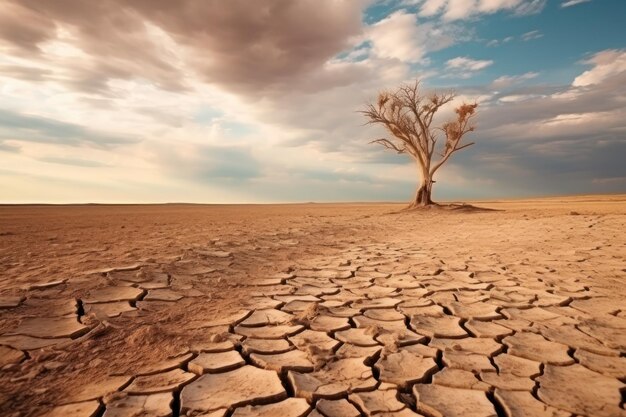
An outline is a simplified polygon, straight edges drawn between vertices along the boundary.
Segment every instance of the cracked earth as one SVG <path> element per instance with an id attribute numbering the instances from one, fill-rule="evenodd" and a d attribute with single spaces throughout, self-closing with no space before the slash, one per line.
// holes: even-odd
<path id="1" fill-rule="evenodd" d="M 397 213 L 398 205 L 214 206 L 0 207 L 0 411 L 6 416 L 94 417 L 168 416 L 385 417 L 423 416 L 496 417 L 625 416 L 626 348 L 625 253 L 626 199 L 616 197 L 484 203 L 501 211 L 479 212 L 468 211 Z"/>

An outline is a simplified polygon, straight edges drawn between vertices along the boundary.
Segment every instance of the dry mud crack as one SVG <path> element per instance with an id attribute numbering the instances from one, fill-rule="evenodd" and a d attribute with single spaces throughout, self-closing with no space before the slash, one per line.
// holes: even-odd
<path id="1" fill-rule="evenodd" d="M 463 417 L 624 416 L 626 307 L 608 288 L 591 286 L 577 274 L 543 275 L 523 262 L 503 268 L 497 256 L 445 263 L 435 260 L 421 246 L 404 242 L 398 245 L 384 244 L 357 245 L 255 281 L 245 298 L 238 300 L 236 313 L 211 317 L 190 324 L 195 337 L 180 341 L 163 360 L 101 377 L 56 400 L 43 414 L 54 417 L 211 416 L 339 417 L 362 416 L 397 417 L 422 416 Z M 166 265 L 149 262 L 101 271 L 109 285 L 91 290 L 79 299 L 57 300 L 57 316 L 27 317 L 0 335 L 0 365 L 3 384 L 19 384 L 33 376 L 20 373 L 27 363 L 38 361 L 37 372 L 62 372 L 65 364 L 57 359 L 66 346 L 92 343 L 102 332 L 115 331 L 117 319 L 141 320 L 143 310 L 167 314 L 171 303 L 202 301 L 204 295 L 193 284 L 194 273 L 185 272 L 185 261 L 175 260 Z M 33 296 L 2 298 L 1 308 L 9 310 L 37 301 Z M 223 251 L 204 251 L 201 256 L 227 262 L 238 255 Z M 619 259 L 604 259 L 618 267 Z M 138 338 L 151 339 L 148 330 Z"/>

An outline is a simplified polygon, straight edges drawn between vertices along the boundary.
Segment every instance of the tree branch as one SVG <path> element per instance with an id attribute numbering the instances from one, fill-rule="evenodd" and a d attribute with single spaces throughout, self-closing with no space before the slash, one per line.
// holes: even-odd
<path id="1" fill-rule="evenodd" d="M 400 148 L 392 142 L 387 139 L 383 138 L 380 138 L 369 142 L 370 144 L 375 143 L 380 144 L 385 147 L 389 149 L 395 150 L 398 154 L 406 153 L 406 147 Z"/>
<path id="2" fill-rule="evenodd" d="M 475 142 L 471 142 L 469 143 L 459 147 L 455 148 L 453 152 L 459 151 L 460 150 L 466 148 L 475 144 Z"/>

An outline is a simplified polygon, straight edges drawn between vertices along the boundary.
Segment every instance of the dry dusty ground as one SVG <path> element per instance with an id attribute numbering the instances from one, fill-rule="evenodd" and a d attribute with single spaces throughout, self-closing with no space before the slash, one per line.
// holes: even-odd
<path id="1" fill-rule="evenodd" d="M 388 204 L 247 206 L 0 206 L 0 416 L 180 416 L 417 416 L 623 416 L 626 375 L 626 307 L 625 294 L 626 196 L 596 196 L 509 202 L 483 202 L 478 205 L 504 210 L 484 212 L 460 211 L 396 213 L 401 206 Z"/>

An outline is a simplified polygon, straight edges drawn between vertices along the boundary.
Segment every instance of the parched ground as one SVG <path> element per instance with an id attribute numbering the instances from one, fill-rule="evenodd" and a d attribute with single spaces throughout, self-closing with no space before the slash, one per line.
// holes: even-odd
<path id="1" fill-rule="evenodd" d="M 626 348 L 626 196 L 593 196 L 474 204 L 498 211 L 461 210 L 402 212 L 399 204 L 338 204 L 215 206 L 189 205 L 124 206 L 0 206 L 0 416 L 268 416 L 285 417 L 418 416 L 608 416 L 625 416 Z"/>

